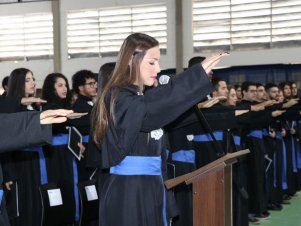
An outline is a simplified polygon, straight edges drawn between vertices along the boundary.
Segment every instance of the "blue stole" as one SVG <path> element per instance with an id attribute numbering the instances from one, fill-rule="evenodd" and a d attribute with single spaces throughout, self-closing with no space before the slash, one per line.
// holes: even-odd
<path id="1" fill-rule="evenodd" d="M 236 146 L 240 146 L 241 142 L 241 137 L 236 135 L 233 136 L 234 142 L 234 143 Z"/>
<path id="2" fill-rule="evenodd" d="M 274 175 L 274 181 L 273 179 L 274 183 L 274 187 L 278 186 L 277 185 L 277 179 L 276 181 L 277 175 L 277 161 L 276 163 L 277 159 L 276 154 L 277 150 L 274 151 L 273 159 L 274 163 L 273 161 L 274 165 L 274 173 L 273 177 Z M 282 140 L 282 137 L 281 132 L 277 131 L 276 130 L 276 134 L 275 139 L 280 140 Z"/>
<path id="3" fill-rule="evenodd" d="M 249 132 L 250 133 L 246 135 L 249 137 L 252 137 L 260 139 L 264 138 L 263 137 L 263 131 L 261 130 L 253 130 Z"/>
<path id="4" fill-rule="evenodd" d="M 79 195 L 77 187 L 78 183 L 78 175 L 77 164 L 75 158 L 75 157 L 72 158 L 73 176 L 74 195 L 75 201 L 75 221 L 79 221 L 80 214 L 79 213 Z M 57 135 L 52 137 L 52 146 L 57 146 L 68 145 L 69 135 L 67 134 L 59 134 Z"/>
<path id="5" fill-rule="evenodd" d="M 31 147 L 23 149 L 24 151 L 37 152 L 39 156 L 40 175 L 40 181 L 42 185 L 48 183 L 47 171 L 45 158 L 43 150 L 41 146 L 33 146 L 35 147 Z"/>
<path id="6" fill-rule="evenodd" d="M 166 211 L 166 199 L 165 188 L 162 176 L 161 167 L 162 163 L 161 156 L 126 156 L 118 165 L 111 167 L 110 168 L 110 174 L 121 175 L 126 175 L 130 176 L 137 175 L 156 175 L 161 177 L 164 195 L 163 196 L 163 216 L 164 226 L 167 226 Z"/>
<path id="7" fill-rule="evenodd" d="M 0 189 L 0 208 L 1 208 L 3 196 L 3 189 Z M 0 212 L 1 214 L 1 210 Z"/>
<path id="8" fill-rule="evenodd" d="M 172 160 L 175 161 L 190 163 L 195 163 L 195 151 L 193 150 L 179 150 L 179 151 L 172 153 Z"/>
<path id="9" fill-rule="evenodd" d="M 283 137 L 282 139 L 282 149 L 283 155 L 282 174 L 282 189 L 285 190 L 288 188 L 287 181 L 287 166 L 286 162 L 287 164 L 286 155 L 286 147 Z"/>
<path id="10" fill-rule="evenodd" d="M 89 135 L 84 135 L 86 136 L 82 136 L 82 142 L 84 143 L 88 143 L 89 139 Z"/>
<path id="11" fill-rule="evenodd" d="M 202 134 L 194 135 L 194 137 L 193 141 L 200 142 L 206 142 L 213 141 L 213 140 L 210 134 L 208 133 L 204 133 L 206 134 Z M 223 139 L 223 132 L 221 131 L 214 131 L 213 134 L 216 140 L 218 141 L 222 141 Z"/>

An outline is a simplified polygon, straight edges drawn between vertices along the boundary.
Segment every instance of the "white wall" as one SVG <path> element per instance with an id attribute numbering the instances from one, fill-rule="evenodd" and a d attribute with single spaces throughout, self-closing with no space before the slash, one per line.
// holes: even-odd
<path id="1" fill-rule="evenodd" d="M 91 9 L 95 8 L 116 7 L 126 5 L 140 5 L 144 3 L 148 4 L 166 2 L 168 11 L 168 38 L 167 55 L 161 57 L 161 69 L 176 68 L 175 49 L 176 51 L 175 40 L 175 0 L 147 0 L 149 1 L 136 0 L 60 0 L 61 32 L 61 55 L 62 73 L 66 75 L 69 79 L 77 70 L 84 69 L 89 69 L 94 72 L 98 72 L 100 66 L 106 62 L 115 61 L 115 58 L 108 57 L 104 58 L 92 58 L 68 59 L 67 49 L 66 26 L 66 13 L 68 10 Z M 241 65 L 273 64 L 276 63 L 301 63 L 301 56 L 300 58 L 301 47 L 297 48 L 284 48 L 265 50 L 243 51 L 233 51 L 230 56 L 224 59 L 219 65 L 223 67 Z M 37 86 L 41 87 L 45 76 L 53 71 L 53 60 L 33 60 L 35 61 L 5 62 L 0 62 L 0 82 L 4 76 L 9 75 L 12 70 L 18 67 L 26 67 L 33 71 L 37 81 Z M 183 66 L 186 67 L 189 59 L 194 56 L 202 54 L 193 52 L 192 41 L 192 26 L 191 22 L 192 16 L 191 11 L 192 5 L 191 0 L 185 0 L 183 3 L 183 29 L 184 47 Z M 0 5 L 0 15 L 15 15 L 25 13 L 51 12 L 51 2 L 42 2 L 15 4 Z"/>

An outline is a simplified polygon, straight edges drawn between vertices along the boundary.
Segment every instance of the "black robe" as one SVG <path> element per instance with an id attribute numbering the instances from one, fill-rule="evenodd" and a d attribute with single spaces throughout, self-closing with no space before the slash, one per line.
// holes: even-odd
<path id="1" fill-rule="evenodd" d="M 18 217 L 12 216 L 11 221 L 11 226 L 21 226 L 25 225 L 38 226 L 41 224 L 42 214 L 42 206 L 39 188 L 40 184 L 46 183 L 46 178 L 42 172 L 46 172 L 42 170 L 41 159 L 44 159 L 44 154 L 41 146 L 29 146 L 22 149 L 17 150 L 11 153 L 11 161 L 10 168 L 6 170 L 10 173 L 11 178 L 7 178 L 6 177 L 7 181 L 12 181 L 18 185 L 18 199 L 19 215 Z M 36 109 L 26 106 L 22 106 L 21 109 L 23 111 L 32 111 Z M 11 200 L 14 200 L 13 193 L 8 192 L 11 197 Z M 36 211 L 32 212 L 33 208 Z"/>
<path id="2" fill-rule="evenodd" d="M 137 87 L 127 87 L 123 89 L 118 93 L 115 106 L 115 123 L 109 121 L 109 126 L 106 131 L 101 150 L 101 168 L 107 168 L 112 167 L 117 165 L 127 157 L 132 157 L 136 156 L 161 158 L 162 162 L 162 176 L 158 175 L 136 175 L 132 176 L 112 174 L 106 182 L 102 191 L 100 203 L 100 225 L 109 226 L 113 226 L 117 225 L 122 226 L 141 226 L 152 225 L 161 226 L 166 225 L 166 218 L 171 217 L 167 208 L 167 217 L 164 208 L 170 206 L 168 197 L 165 202 L 164 194 L 166 193 L 163 182 L 166 178 L 165 150 L 162 127 L 174 120 L 180 115 L 202 99 L 211 92 L 211 84 L 206 74 L 200 65 L 196 65 L 175 78 L 169 83 L 150 90 L 146 91 L 144 95 L 137 95 Z M 106 106 L 108 110 L 113 89 L 106 97 Z"/>
<path id="3" fill-rule="evenodd" d="M 4 130 L 0 130 L 0 153 L 6 152 L 13 151 L 20 148 L 25 147 L 36 145 L 40 145 L 46 143 L 51 143 L 51 126 L 40 126 L 40 114 L 38 113 L 27 112 L 25 113 L 3 114 L 0 115 L 0 122 L 3 128 L 7 128 Z M 8 218 L 6 213 L 5 202 L 3 199 L 0 208 L 1 209 L 0 216 L 0 226 L 9 226 Z M 1 187 L 3 181 L 2 172 L 0 166 L 0 181 Z M 20 195 L 27 195 L 22 192 Z"/>
<path id="4" fill-rule="evenodd" d="M 87 112 L 89 114 L 77 119 L 70 120 L 70 125 L 76 127 L 83 137 L 88 138 L 90 133 L 91 111 L 93 107 L 93 102 L 91 98 L 78 94 L 78 98 L 74 104 L 73 103 L 72 109 L 74 112 L 85 113 Z M 89 164 L 91 161 L 92 156 L 90 155 L 89 150 L 88 139 L 84 139 L 83 143 L 86 149 L 84 153 L 84 158 L 83 158 L 78 162 L 77 160 L 78 170 L 78 175 L 79 181 L 83 181 L 88 180 L 93 173 L 95 169 L 96 168 L 90 168 L 91 164 Z"/>

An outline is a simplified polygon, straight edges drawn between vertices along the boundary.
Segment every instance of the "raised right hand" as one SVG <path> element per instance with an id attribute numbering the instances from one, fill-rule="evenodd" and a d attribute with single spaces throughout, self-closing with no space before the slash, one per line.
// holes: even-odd
<path id="1" fill-rule="evenodd" d="M 226 52 L 224 52 L 216 55 L 215 55 L 205 58 L 206 59 L 202 61 L 201 64 L 203 68 L 206 72 L 208 75 L 209 73 L 220 61 L 222 57 L 227 56 L 230 54 Z"/>

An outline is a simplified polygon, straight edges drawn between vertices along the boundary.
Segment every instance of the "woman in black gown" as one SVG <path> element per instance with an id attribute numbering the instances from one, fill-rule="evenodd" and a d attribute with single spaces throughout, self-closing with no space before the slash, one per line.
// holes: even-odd
<path id="1" fill-rule="evenodd" d="M 160 226 L 167 225 L 169 214 L 167 207 L 169 201 L 166 197 L 166 190 L 164 186 L 165 174 L 165 151 L 162 127 L 171 122 L 211 92 L 211 84 L 207 74 L 219 61 L 224 54 L 216 55 L 205 60 L 200 64 L 189 69 L 174 79 L 170 83 L 151 89 L 144 90 L 145 86 L 153 86 L 156 82 L 157 74 L 160 70 L 159 62 L 160 56 L 159 42 L 146 34 L 134 33 L 126 38 L 121 48 L 112 77 L 105 87 L 94 108 L 95 118 L 94 139 L 101 148 L 101 168 L 110 168 L 110 178 L 106 181 L 101 194 L 100 205 L 100 225 L 109 226 L 140 226 L 153 225 Z"/>

